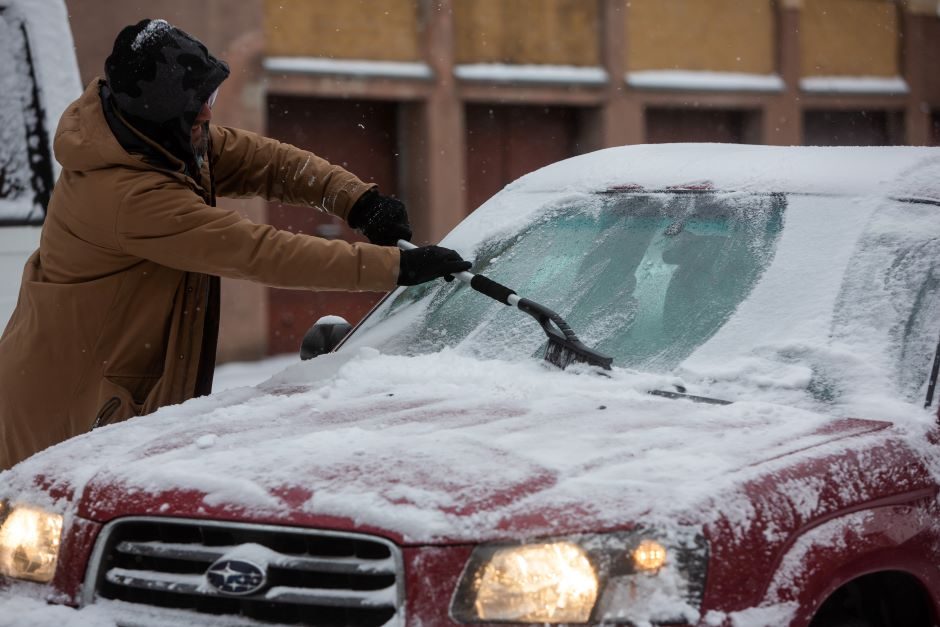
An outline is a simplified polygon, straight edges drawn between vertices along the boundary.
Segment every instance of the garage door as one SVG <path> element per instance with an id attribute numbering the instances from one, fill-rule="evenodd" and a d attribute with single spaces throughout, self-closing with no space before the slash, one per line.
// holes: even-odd
<path id="1" fill-rule="evenodd" d="M 470 105 L 466 109 L 467 157 L 466 161 L 467 205 L 470 212 L 509 183 L 523 175 L 549 164 L 581 153 L 578 138 L 579 110 L 566 107 Z"/>
<path id="2" fill-rule="evenodd" d="M 804 112 L 804 145 L 819 146 L 879 146 L 904 144 L 903 115 L 898 112 L 888 112 L 883 110 L 863 111 L 839 111 L 817 110 Z"/>
<path id="3" fill-rule="evenodd" d="M 742 143 L 761 143 L 758 134 L 759 114 L 754 111 L 710 109 L 664 108 L 652 107 L 645 111 L 646 143 L 699 142 Z"/>

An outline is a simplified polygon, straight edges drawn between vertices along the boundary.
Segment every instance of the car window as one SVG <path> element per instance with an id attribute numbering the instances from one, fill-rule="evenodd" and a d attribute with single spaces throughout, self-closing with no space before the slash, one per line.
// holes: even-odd
<path id="1" fill-rule="evenodd" d="M 748 294 L 770 261 L 783 225 L 786 198 L 776 195 L 698 193 L 615 194 L 585 197 L 548 208 L 539 220 L 512 236 L 485 244 L 476 254 L 474 269 L 559 312 L 587 343 L 612 356 L 616 365 L 660 372 L 669 371 L 716 332 Z M 418 354 L 450 348 L 485 357 L 516 359 L 542 354 L 545 339 L 535 322 L 521 313 L 478 294 L 460 282 L 447 284 L 431 283 L 410 288 L 389 299 L 360 328 L 347 345 L 370 345 L 392 354 Z"/>
<path id="2" fill-rule="evenodd" d="M 832 334 L 833 340 L 856 349 L 855 353 L 869 356 L 868 369 L 884 369 L 902 397 L 911 402 L 924 399 L 928 377 L 940 334 L 940 207 L 928 203 L 889 201 L 881 204 L 873 214 L 851 257 L 835 308 Z M 839 381 L 823 364 L 818 369 L 820 381 Z M 827 385 L 826 393 L 837 396 L 845 393 L 844 385 Z"/>
<path id="3" fill-rule="evenodd" d="M 52 172 L 47 131 L 43 123 L 45 117 L 40 101 L 25 24 L 11 10 L 0 7 L 0 224 L 37 224 L 42 222 L 52 186 Z"/>

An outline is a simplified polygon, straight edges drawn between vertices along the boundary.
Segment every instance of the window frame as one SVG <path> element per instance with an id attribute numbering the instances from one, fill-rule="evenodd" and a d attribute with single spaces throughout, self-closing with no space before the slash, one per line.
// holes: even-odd
<path id="1" fill-rule="evenodd" d="M 29 68 L 28 75 L 31 82 L 28 107 L 33 116 L 26 116 L 27 158 L 30 165 L 30 174 L 29 181 L 32 194 L 32 206 L 25 217 L 9 217 L 0 215 L 0 227 L 27 226 L 35 226 L 43 224 L 54 184 L 51 144 L 49 131 L 46 127 L 46 113 L 39 87 L 39 82 L 36 70 L 36 62 L 27 21 L 13 11 L 9 5 L 0 5 L 0 19 L 8 20 L 11 28 L 19 28 L 23 37 L 25 55 Z M 28 141 L 35 136 L 36 142 Z M 29 119 L 35 120 L 31 125 Z"/>

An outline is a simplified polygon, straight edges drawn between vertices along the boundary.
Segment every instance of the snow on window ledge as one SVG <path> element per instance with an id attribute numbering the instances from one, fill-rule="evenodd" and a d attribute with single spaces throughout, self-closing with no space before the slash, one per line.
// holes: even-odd
<path id="1" fill-rule="evenodd" d="M 773 74 L 756 74 L 725 72 L 674 70 L 631 71 L 625 74 L 625 81 L 629 86 L 640 89 L 707 91 L 782 92 L 786 86 L 780 76 Z"/>
<path id="2" fill-rule="evenodd" d="M 433 78 L 433 72 L 426 63 L 365 60 L 354 60 L 311 57 L 267 57 L 262 64 L 267 72 L 318 75 L 335 75 L 359 78 L 384 78 L 429 80 Z"/>
<path id="3" fill-rule="evenodd" d="M 907 83 L 902 77 L 836 76 L 819 76 L 800 79 L 800 87 L 802 91 L 810 93 L 849 94 L 879 94 L 900 95 L 907 94 L 909 90 Z"/>
<path id="4" fill-rule="evenodd" d="M 558 65 L 522 64 L 497 64 L 483 63 L 481 64 L 461 64 L 454 67 L 454 74 L 459 80 L 478 82 L 505 82 L 534 84 L 589 85 L 605 85 L 609 79 L 607 73 L 602 67 L 594 67 Z"/>

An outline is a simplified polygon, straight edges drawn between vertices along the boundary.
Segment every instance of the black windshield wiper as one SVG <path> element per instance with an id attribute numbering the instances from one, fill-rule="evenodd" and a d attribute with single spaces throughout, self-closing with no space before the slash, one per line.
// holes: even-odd
<path id="1" fill-rule="evenodd" d="M 657 396 L 672 399 L 677 399 L 688 400 L 692 402 L 719 405 L 728 405 L 732 404 L 732 401 L 723 400 L 677 392 L 673 392 L 662 390 L 651 390 L 647 393 Z"/>
<path id="2" fill-rule="evenodd" d="M 929 408 L 932 403 L 938 376 L 938 371 L 940 371 L 940 341 L 939 339 L 935 353 L 929 378 L 924 408 Z"/>

